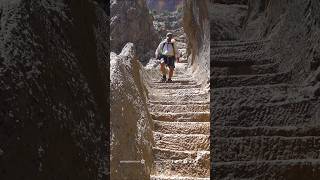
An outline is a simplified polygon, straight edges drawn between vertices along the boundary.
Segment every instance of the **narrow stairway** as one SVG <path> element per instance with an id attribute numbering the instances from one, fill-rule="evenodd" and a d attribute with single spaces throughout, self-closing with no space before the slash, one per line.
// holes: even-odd
<path id="1" fill-rule="evenodd" d="M 159 83 L 159 79 L 155 79 L 151 84 L 153 89 L 153 94 L 150 96 L 149 107 L 154 123 L 154 134 L 155 146 L 153 147 L 154 157 L 154 170 L 151 179 L 156 180 L 173 180 L 209 179 L 210 173 L 210 154 L 209 147 L 210 143 L 209 134 L 210 129 L 209 94 L 201 90 L 200 86 L 192 76 L 184 73 L 186 64 L 177 64 L 177 69 L 173 79 L 173 83 Z"/>
<path id="2" fill-rule="evenodd" d="M 281 177 L 283 179 L 304 179 L 310 177 L 319 177 L 319 173 L 320 163 L 320 138 L 319 123 L 312 115 L 316 109 L 315 100 L 301 95 L 301 88 L 289 83 L 291 79 L 291 71 L 279 71 L 279 59 L 266 56 L 264 49 L 268 40 L 263 41 L 233 42 L 211 42 L 211 49 L 211 91 L 212 113 L 211 117 L 212 165 L 212 176 L 218 179 L 272 179 Z M 299 172 L 304 172 L 303 178 Z"/>

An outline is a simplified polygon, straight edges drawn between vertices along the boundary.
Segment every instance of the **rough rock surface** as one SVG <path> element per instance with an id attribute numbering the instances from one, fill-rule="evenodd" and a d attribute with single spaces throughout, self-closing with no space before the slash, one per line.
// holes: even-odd
<path id="1" fill-rule="evenodd" d="M 198 81 L 204 84 L 204 86 L 209 85 L 208 83 L 210 74 L 209 72 L 210 66 L 210 34 L 209 19 L 208 10 L 209 2 L 207 1 L 185 0 L 183 8 L 183 27 L 185 32 L 187 36 L 187 54 L 190 56 L 188 60 L 191 64 L 192 68 L 191 68 L 195 75 L 198 76 Z"/>
<path id="2" fill-rule="evenodd" d="M 111 51 L 116 53 L 120 53 L 122 49 L 127 42 L 131 42 L 135 44 L 136 52 L 139 57 L 141 62 L 146 63 L 149 59 L 149 57 L 153 55 L 156 48 L 160 40 L 158 35 L 154 29 L 153 24 L 153 17 L 149 14 L 149 10 L 146 4 L 146 0 L 132 0 L 128 1 L 120 0 L 111 0 L 110 11 L 111 15 L 110 24 L 110 37 Z"/>
<path id="3" fill-rule="evenodd" d="M 128 43 L 119 55 L 111 53 L 110 70 L 111 87 L 110 91 L 111 95 L 110 103 L 111 109 L 110 108 L 111 129 L 110 142 L 111 152 L 110 156 L 111 162 L 111 179 L 131 180 L 134 176 L 134 179 L 149 179 L 152 161 L 152 144 L 153 139 L 151 130 L 152 126 L 151 117 L 147 109 L 146 100 L 146 90 L 142 80 L 142 68 L 134 49 L 135 49 L 132 43 Z M 128 161 L 136 161 L 134 162 L 126 162 Z"/>
<path id="4" fill-rule="evenodd" d="M 320 135 L 319 116 L 320 112 L 319 87 L 319 67 L 318 62 L 320 22 L 319 14 L 320 2 L 315 0 L 287 1 L 276 0 L 258 1 L 253 0 L 248 2 L 249 10 L 240 41 L 211 41 L 211 48 L 211 123 L 211 152 L 212 168 L 211 175 L 217 179 L 319 179 L 320 175 L 319 144 Z"/>
<path id="5" fill-rule="evenodd" d="M 0 5 L 0 99 L 0 179 L 104 179 L 106 175 L 108 146 L 107 137 L 107 83 L 106 79 L 108 70 L 106 59 L 108 55 L 108 18 L 105 10 L 106 4 L 98 4 L 94 1 L 86 0 L 58 1 L 54 0 L 38 1 L 16 0 L 1 0 Z"/>
<path id="6" fill-rule="evenodd" d="M 243 24 L 245 20 L 247 13 L 247 6 L 245 5 L 233 4 L 230 5 L 217 3 L 210 3 L 209 5 L 210 27 L 210 34 L 211 40 L 217 41 L 228 40 L 235 40 L 239 39 L 243 28 Z"/>

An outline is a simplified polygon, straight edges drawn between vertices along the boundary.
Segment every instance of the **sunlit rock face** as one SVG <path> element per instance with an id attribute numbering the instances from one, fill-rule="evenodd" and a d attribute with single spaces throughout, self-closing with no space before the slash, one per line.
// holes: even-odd
<path id="1" fill-rule="evenodd" d="M 110 81 L 111 79 L 110 88 L 110 111 L 111 115 L 110 118 L 111 132 L 110 136 L 111 144 L 110 142 L 111 151 L 110 155 L 111 165 L 111 179 L 127 180 L 136 179 L 146 180 L 150 178 L 152 159 L 152 124 L 150 115 L 147 109 L 146 100 L 146 94 L 147 92 L 143 80 L 142 67 L 137 58 L 137 57 L 133 43 L 128 43 L 119 55 L 112 52 L 110 58 Z"/>
<path id="2" fill-rule="evenodd" d="M 158 35 L 154 29 L 153 24 L 153 17 L 149 14 L 149 10 L 146 4 L 146 0 L 132 0 L 128 1 L 118 0 L 111 0 L 110 11 L 111 15 L 110 24 L 110 37 L 111 51 L 119 54 L 126 43 L 131 42 L 135 44 L 136 51 L 139 57 L 141 62 L 147 62 L 151 56 L 153 56 L 156 48 L 160 40 Z"/>
<path id="3" fill-rule="evenodd" d="M 185 32 L 187 36 L 188 42 L 187 52 L 190 56 L 188 61 L 191 61 L 193 71 L 199 75 L 199 82 L 203 81 L 206 85 L 209 78 L 210 58 L 210 29 L 209 24 L 208 5 L 209 5 L 208 1 L 204 1 L 186 0 L 183 7 L 184 8 L 183 15 L 183 27 Z"/>
<path id="4" fill-rule="evenodd" d="M 105 3 L 98 3 L 92 0 L 83 0 L 61 1 L 52 0 L 40 1 L 16 0 L 1 0 L 0 5 L 0 19 L 1 23 L 0 34 L 0 125 L 0 179 L 106 179 L 108 162 L 107 154 L 108 150 L 107 133 L 107 85 L 108 70 L 106 58 L 108 57 L 108 20 Z"/>

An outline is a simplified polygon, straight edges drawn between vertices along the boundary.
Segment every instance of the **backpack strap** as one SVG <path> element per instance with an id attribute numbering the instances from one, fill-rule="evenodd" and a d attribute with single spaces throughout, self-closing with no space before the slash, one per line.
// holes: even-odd
<path id="1" fill-rule="evenodd" d="M 164 49 L 165 44 L 171 44 L 173 49 L 174 57 L 176 53 L 175 52 L 175 48 L 173 43 L 171 42 L 169 42 L 165 41 L 162 46 L 161 51 L 162 53 L 163 51 L 163 47 Z"/>

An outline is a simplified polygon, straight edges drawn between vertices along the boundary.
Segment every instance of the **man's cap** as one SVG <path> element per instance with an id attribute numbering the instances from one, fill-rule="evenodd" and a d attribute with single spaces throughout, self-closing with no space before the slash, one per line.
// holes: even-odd
<path id="1" fill-rule="evenodd" d="M 167 33 L 166 37 L 173 36 L 173 34 L 169 32 L 170 33 Z"/>

